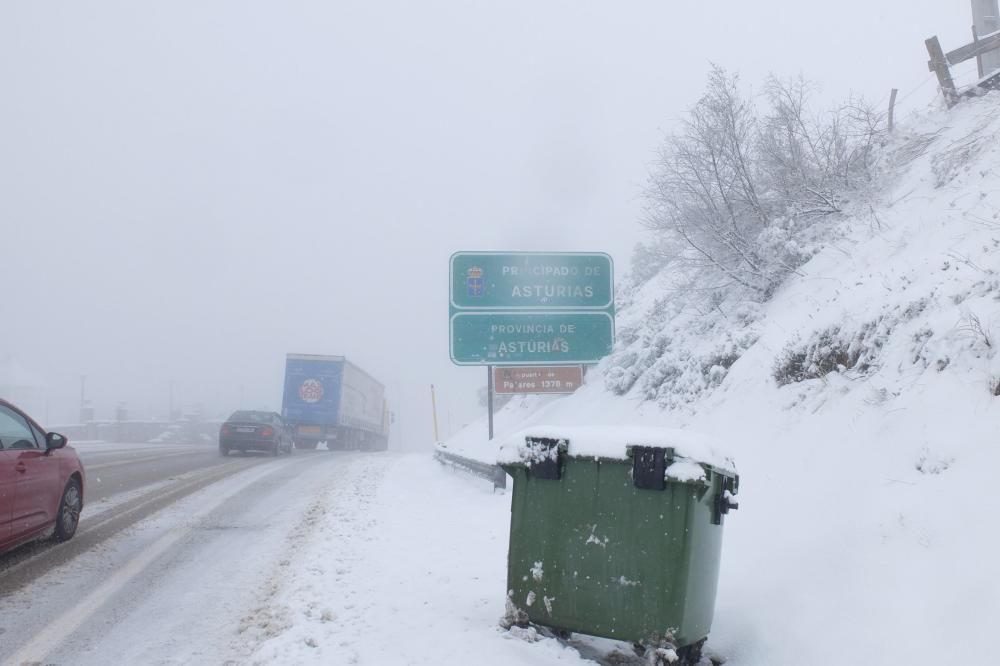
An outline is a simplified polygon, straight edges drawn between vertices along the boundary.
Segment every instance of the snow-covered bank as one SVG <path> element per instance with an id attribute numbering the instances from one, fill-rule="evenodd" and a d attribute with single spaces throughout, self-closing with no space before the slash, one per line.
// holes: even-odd
<path id="1" fill-rule="evenodd" d="M 266 600 L 246 622 L 246 634 L 262 641 L 249 659 L 258 664 L 381 664 L 486 665 L 580 663 L 578 652 L 549 639 L 536 643 L 522 641 L 497 626 L 503 612 L 510 496 L 492 492 L 490 485 L 442 467 L 423 453 L 400 457 L 383 456 L 384 468 L 365 467 L 364 473 L 318 497 L 293 536 L 288 561 L 268 583 Z"/>
<path id="2" fill-rule="evenodd" d="M 1000 508 L 992 477 L 1000 464 L 1000 359 L 997 354 L 1000 324 L 1000 95 L 994 93 L 948 112 L 934 112 L 900 132 L 887 149 L 885 180 L 876 201 L 841 222 L 841 231 L 766 304 L 702 314 L 671 303 L 671 275 L 664 274 L 638 289 L 619 316 L 620 346 L 575 396 L 528 398 L 513 401 L 497 417 L 498 440 L 525 427 L 600 425 L 689 427 L 721 441 L 734 456 L 741 476 L 740 511 L 727 520 L 716 621 L 709 645 L 729 657 L 729 666 L 820 665 L 859 660 L 872 665 L 991 662 L 995 649 L 990 632 L 1000 623 L 1000 583 L 989 572 L 1000 538 L 989 526 Z M 447 442 L 448 448 L 488 461 L 497 447 L 485 441 L 482 424 L 476 424 Z"/>

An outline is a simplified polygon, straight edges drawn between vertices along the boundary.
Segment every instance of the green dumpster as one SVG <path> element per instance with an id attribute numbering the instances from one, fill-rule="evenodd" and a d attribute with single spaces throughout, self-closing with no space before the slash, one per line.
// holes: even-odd
<path id="1" fill-rule="evenodd" d="M 738 492 L 738 477 L 731 461 L 717 453 L 705 438 L 682 430 L 625 428 L 538 428 L 515 435 L 502 446 L 498 462 L 513 479 L 508 572 L 508 623 L 533 623 L 561 632 L 576 632 L 626 641 L 652 650 L 663 663 L 696 663 L 712 622 L 720 562 L 723 517 L 737 506 L 731 499 Z"/>

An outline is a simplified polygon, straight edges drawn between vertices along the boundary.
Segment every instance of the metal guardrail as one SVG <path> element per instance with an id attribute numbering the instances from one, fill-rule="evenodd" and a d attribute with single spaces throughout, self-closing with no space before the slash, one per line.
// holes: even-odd
<path id="1" fill-rule="evenodd" d="M 494 489 L 506 489 L 506 473 L 499 466 L 468 458 L 448 451 L 442 445 L 435 446 L 434 458 L 441 463 L 492 482 Z"/>
<path id="2" fill-rule="evenodd" d="M 71 441 L 98 440 L 115 443 L 140 443 L 166 440 L 173 443 L 203 443 L 207 441 L 216 442 L 221 421 L 143 421 L 137 420 L 109 421 L 93 421 L 77 424 L 45 424 L 46 430 L 61 433 Z"/>

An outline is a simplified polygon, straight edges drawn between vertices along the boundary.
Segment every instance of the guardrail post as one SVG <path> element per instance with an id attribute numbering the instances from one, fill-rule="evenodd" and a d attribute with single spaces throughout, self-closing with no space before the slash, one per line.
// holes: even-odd
<path id="1" fill-rule="evenodd" d="M 493 488 L 495 492 L 498 489 L 505 490 L 507 485 L 506 480 L 507 476 L 505 471 L 501 467 L 497 466 L 495 476 L 493 480 Z"/>

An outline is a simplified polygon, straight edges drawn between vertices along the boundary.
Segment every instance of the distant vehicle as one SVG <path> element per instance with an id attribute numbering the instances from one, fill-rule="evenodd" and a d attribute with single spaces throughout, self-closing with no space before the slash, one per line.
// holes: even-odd
<path id="1" fill-rule="evenodd" d="M 221 456 L 228 456 L 230 451 L 263 451 L 276 456 L 283 452 L 291 454 L 293 446 L 291 432 L 279 414 L 273 412 L 244 410 L 235 412 L 220 426 L 219 441 L 219 448 Z"/>
<path id="2" fill-rule="evenodd" d="M 282 415 L 292 428 L 296 448 L 314 449 L 323 441 L 329 450 L 384 450 L 388 448 L 389 413 L 384 395 L 384 386 L 368 374 L 342 356 L 287 354 Z"/>
<path id="3" fill-rule="evenodd" d="M 75 450 L 67 445 L 67 438 L 57 433 L 47 432 L 25 413 L 6 401 L 0 399 L 0 553 L 33 540 L 50 536 L 59 541 L 68 540 L 75 534 L 83 506 L 84 468 Z"/>

